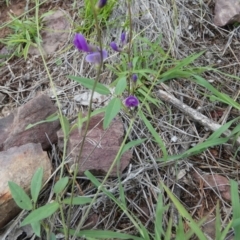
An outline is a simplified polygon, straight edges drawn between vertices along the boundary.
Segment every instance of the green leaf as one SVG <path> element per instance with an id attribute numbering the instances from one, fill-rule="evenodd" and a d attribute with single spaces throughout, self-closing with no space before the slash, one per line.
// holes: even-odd
<path id="1" fill-rule="evenodd" d="M 115 94 L 117 95 L 121 95 L 124 91 L 126 89 L 127 85 L 126 77 L 122 77 L 118 80 L 115 90 Z"/>
<path id="2" fill-rule="evenodd" d="M 21 226 L 26 226 L 24 225 L 30 224 L 34 222 L 40 221 L 50 216 L 57 211 L 59 207 L 59 203 L 55 202 L 47 204 L 46 205 L 41 207 L 37 209 L 32 211 L 23 221 L 21 224 Z"/>
<path id="3" fill-rule="evenodd" d="M 72 201 L 72 205 L 81 205 L 89 203 L 92 201 L 92 198 L 88 197 L 73 197 Z M 71 198 L 67 198 L 62 201 L 62 202 L 66 204 L 70 204 L 71 202 Z"/>
<path id="4" fill-rule="evenodd" d="M 92 90 L 95 82 L 95 80 L 87 78 L 78 77 L 74 76 L 69 76 L 67 77 L 81 84 L 85 87 Z M 107 87 L 100 83 L 97 83 L 95 90 L 97 92 L 104 95 L 107 95 L 111 93 L 109 89 Z"/>
<path id="5" fill-rule="evenodd" d="M 119 112 L 121 108 L 121 104 L 122 104 L 120 99 L 118 98 L 113 98 L 109 103 L 107 107 L 106 106 L 106 110 L 103 123 L 103 128 L 106 129 L 110 124 L 113 119 Z"/>
<path id="6" fill-rule="evenodd" d="M 57 240 L 56 235 L 55 234 L 51 232 L 50 235 L 50 239 L 48 240 Z"/>
<path id="7" fill-rule="evenodd" d="M 42 168 L 38 168 L 33 177 L 31 181 L 31 191 L 32 201 L 33 199 L 34 203 L 36 203 L 42 186 L 43 172 L 43 168 L 41 167 Z"/>
<path id="8" fill-rule="evenodd" d="M 22 188 L 15 183 L 10 181 L 9 180 L 8 185 L 9 187 L 13 198 L 17 205 L 21 208 L 25 210 L 31 210 L 33 208 L 32 203 L 29 197 Z"/>
<path id="9" fill-rule="evenodd" d="M 128 144 L 125 144 L 124 148 L 123 146 L 122 154 L 129 150 L 131 148 L 137 146 L 141 144 L 145 141 L 146 141 L 146 137 L 145 139 L 141 139 L 135 140 L 132 141 L 127 143 Z"/>
<path id="10" fill-rule="evenodd" d="M 117 232 L 112 231 L 108 230 L 81 230 L 80 232 L 76 234 L 76 236 L 81 237 L 88 238 L 105 239 L 124 239 L 139 240 L 143 240 L 142 238 L 133 236 L 128 234 Z M 75 230 L 71 230 L 70 228 L 70 233 L 72 236 L 75 232 Z"/>
<path id="11" fill-rule="evenodd" d="M 41 237 L 41 225 L 39 221 L 35 222 L 33 222 L 32 221 L 31 226 L 36 236 Z"/>
<path id="12" fill-rule="evenodd" d="M 64 177 L 60 179 L 55 183 L 54 187 L 53 191 L 54 189 L 54 193 L 58 194 L 58 193 L 62 192 L 67 185 L 69 180 L 69 179 L 68 177 Z"/>

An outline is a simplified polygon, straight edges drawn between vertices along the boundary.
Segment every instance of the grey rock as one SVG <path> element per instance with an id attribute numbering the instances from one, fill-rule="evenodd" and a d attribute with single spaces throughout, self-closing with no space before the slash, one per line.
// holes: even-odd
<path id="1" fill-rule="evenodd" d="M 214 14 L 215 14 L 214 19 L 214 24 L 221 27 L 231 23 L 240 22 L 240 1 L 238 0 L 216 0 Z"/>

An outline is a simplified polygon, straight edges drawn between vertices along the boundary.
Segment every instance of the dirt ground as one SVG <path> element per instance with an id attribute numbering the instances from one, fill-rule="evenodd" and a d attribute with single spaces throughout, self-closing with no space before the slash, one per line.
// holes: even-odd
<path id="1" fill-rule="evenodd" d="M 125 193 L 129 208 L 152 233 L 154 229 L 154 217 L 160 179 L 171 189 L 196 221 L 210 213 L 208 220 L 204 227 L 204 231 L 210 238 L 214 239 L 213 227 L 217 200 L 220 204 L 222 221 L 227 224 L 231 218 L 231 203 L 224 198 L 219 190 L 204 186 L 203 180 L 196 181 L 196 174 L 217 174 L 230 179 L 239 180 L 239 155 L 226 144 L 208 149 L 199 155 L 180 160 L 176 163 L 162 164 L 154 160 L 163 156 L 161 151 L 152 138 L 147 143 L 134 149 L 134 157 L 131 163 L 133 173 L 140 173 L 124 183 Z M 174 39 L 171 54 L 172 58 L 181 59 L 191 54 L 205 50 L 205 52 L 194 64 L 198 66 L 211 66 L 228 74 L 240 77 L 240 67 L 239 38 L 240 28 L 232 25 L 221 28 L 213 25 L 214 0 L 195 1 L 179 0 L 174 1 L 140 0 L 133 2 L 132 12 L 134 33 L 139 33 L 153 41 L 162 33 L 162 47 L 167 50 L 170 46 L 171 39 Z M 40 14 L 50 10 L 62 10 L 69 18 L 69 26 L 66 41 L 59 45 L 55 53 L 46 55 L 47 65 L 57 90 L 63 113 L 70 118 L 74 118 L 78 112 L 87 108 L 74 101 L 74 96 L 84 89 L 78 84 L 69 80 L 66 75 L 76 75 L 94 77 L 95 74 L 91 66 L 84 62 L 82 55 L 73 48 L 72 43 L 74 26 L 84 21 L 75 10 L 83 8 L 83 1 L 77 1 L 77 7 L 73 9 L 73 1 L 59 1 L 46 2 L 40 6 Z M 40 56 L 34 53 L 26 59 L 15 57 L 0 67 L 0 117 L 5 117 L 13 110 L 43 92 L 49 95 L 55 102 L 49 83 L 49 79 Z M 164 141 L 170 155 L 178 154 L 190 148 L 207 137 L 211 133 L 206 128 L 197 123 L 170 104 L 164 104 L 158 109 L 154 107 L 151 122 Z M 212 102 L 205 96 L 210 93 L 204 88 L 188 80 L 182 78 L 178 78 L 166 82 L 174 96 L 214 121 L 222 124 L 239 116 L 239 112 L 221 103 Z M 135 229 L 127 218 L 118 208 L 115 204 L 108 199 L 102 197 L 93 209 L 89 218 L 93 222 L 91 226 L 97 229 L 122 230 L 128 228 L 128 233 L 136 234 Z M 225 93 L 239 102 L 240 81 L 220 74 L 209 72 L 203 76 L 221 92 Z M 12 1 L 9 7 L 0 2 L 0 23 L 2 27 L 9 20 L 8 11 L 17 16 L 23 13 L 27 2 L 22 1 Z M 106 46 L 122 32 L 122 28 L 118 22 L 113 27 L 104 30 L 103 41 Z M 149 137 L 149 133 L 139 118 L 135 123 L 131 134 L 130 139 Z M 125 20 L 126 5 L 120 0 L 118 5 L 109 18 L 121 21 Z M 78 179 L 84 194 L 94 193 L 94 187 L 82 177 Z M 177 223 L 179 216 L 172 205 L 164 218 L 163 228 L 165 227 L 170 216 Z M 101 82 L 108 84 L 113 81 L 115 76 L 105 67 L 101 77 Z M 74 228 L 82 214 L 77 207 L 71 223 Z M 4 38 L 11 32 L 6 28 L 0 28 L 0 38 Z M 117 59 L 112 52 L 107 64 L 115 64 Z M 108 186 L 113 186 L 117 183 L 117 179 L 109 179 Z M 0 43 L 0 54 L 6 53 L 6 49 Z M 123 121 L 128 125 L 129 120 L 126 115 L 122 114 Z M 169 199 L 164 194 L 164 204 L 170 203 Z M 156 93 L 161 86 L 156 86 L 153 93 Z M 31 2 L 28 6 L 30 10 L 35 5 Z M 55 227 L 61 225 L 56 218 Z M 177 137 L 176 142 L 171 140 L 173 136 Z M 58 153 L 48 152 L 53 157 Z M 49 189 L 42 194 L 49 195 Z M 227 238 L 231 239 L 232 231 Z M 59 164 L 57 160 L 53 160 L 55 164 Z M 48 198 L 43 196 L 42 202 Z M 127 169 L 123 178 L 127 176 Z M 118 195 L 118 188 L 114 194 Z M 29 12 L 30 16 L 35 12 Z"/>

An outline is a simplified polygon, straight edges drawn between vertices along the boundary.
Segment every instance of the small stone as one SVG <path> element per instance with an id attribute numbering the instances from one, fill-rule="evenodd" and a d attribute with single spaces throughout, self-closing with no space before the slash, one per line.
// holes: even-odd
<path id="1" fill-rule="evenodd" d="M 112 123 L 108 129 L 104 130 L 103 127 L 103 114 L 99 114 L 91 118 L 87 134 L 86 140 L 84 144 L 82 154 L 79 163 L 79 169 L 78 174 L 83 175 L 86 170 L 90 171 L 95 175 L 106 175 L 110 167 L 116 156 L 122 142 L 124 134 L 124 130 L 122 121 L 118 118 L 114 119 Z M 74 161 L 70 164 L 70 168 L 78 158 L 80 149 L 80 144 L 82 141 L 82 135 L 84 132 L 85 125 L 84 123 L 82 130 L 76 129 L 70 133 L 67 149 L 67 155 Z M 126 151 L 122 156 L 120 160 L 120 167 L 119 172 L 121 173 L 128 165 L 132 156 L 131 151 Z M 63 146 L 63 133 L 60 129 L 58 132 L 58 145 L 59 147 Z M 117 166 L 114 166 L 110 176 L 117 176 Z"/>
<path id="2" fill-rule="evenodd" d="M 14 146 L 19 146 L 23 145 L 27 143 L 41 143 L 44 150 L 50 149 L 51 143 L 57 143 L 57 136 L 56 132 L 60 129 L 60 124 L 58 120 L 56 121 L 39 124 L 27 130 L 25 129 L 29 124 L 33 124 L 46 119 L 48 117 L 57 111 L 57 109 L 52 102 L 48 96 L 44 95 L 40 95 L 14 111 L 4 118 L 0 119 L 0 151 L 9 149 Z"/>
<path id="3" fill-rule="evenodd" d="M 221 27 L 231 23 L 240 22 L 240 1 L 238 0 L 216 0 L 214 14 L 215 14 L 214 19 L 214 24 Z"/>
<path id="4" fill-rule="evenodd" d="M 51 164 L 49 159 L 47 153 L 42 150 L 41 144 L 28 143 L 19 147 L 14 147 L 9 149 L 5 151 L 0 152 L 0 174 L 1 178 L 0 185 L 0 229 L 17 215 L 21 210 L 16 204 L 12 197 L 8 184 L 9 180 L 14 182 L 23 188 L 26 192 L 30 192 L 30 186 L 31 180 L 36 170 L 40 167 L 42 167 L 44 171 L 43 181 L 45 182 L 51 175 Z"/>

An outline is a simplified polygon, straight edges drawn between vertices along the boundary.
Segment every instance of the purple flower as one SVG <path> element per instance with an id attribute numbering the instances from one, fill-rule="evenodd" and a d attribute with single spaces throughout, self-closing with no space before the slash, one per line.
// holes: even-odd
<path id="1" fill-rule="evenodd" d="M 126 32 L 123 32 L 121 35 L 121 42 L 124 46 L 126 43 Z"/>
<path id="2" fill-rule="evenodd" d="M 125 105 L 129 108 L 133 107 L 137 107 L 139 103 L 138 99 L 134 96 L 130 95 L 129 97 L 125 99 Z"/>
<path id="3" fill-rule="evenodd" d="M 91 53 L 86 56 L 85 60 L 90 63 L 99 64 L 100 64 L 101 60 L 101 57 L 102 57 L 102 61 L 106 59 L 108 56 L 108 54 L 106 50 L 102 50 L 102 56 L 101 56 L 101 52 L 100 51 Z"/>
<path id="4" fill-rule="evenodd" d="M 122 50 L 120 49 L 119 48 L 115 42 L 111 42 L 110 45 L 113 50 L 117 52 L 120 52 Z"/>
<path id="5" fill-rule="evenodd" d="M 85 38 L 82 34 L 77 33 L 74 38 L 73 43 L 78 50 L 86 52 L 90 52 L 91 50 Z"/>
<path id="6" fill-rule="evenodd" d="M 107 0 L 99 0 L 96 6 L 98 8 L 102 8 L 107 4 Z"/>
<path id="7" fill-rule="evenodd" d="M 135 84 L 138 78 L 136 74 L 133 74 L 132 76 L 132 80 Z"/>
<path id="8" fill-rule="evenodd" d="M 100 64 L 101 60 L 101 56 L 102 57 L 102 61 L 106 59 L 108 56 L 108 54 L 106 50 L 102 50 L 102 55 L 99 48 L 95 46 L 88 44 L 85 38 L 82 34 L 78 33 L 77 33 L 74 38 L 73 43 L 78 50 L 83 51 L 89 53 L 86 57 L 86 61 L 92 63 L 96 64 Z"/>

